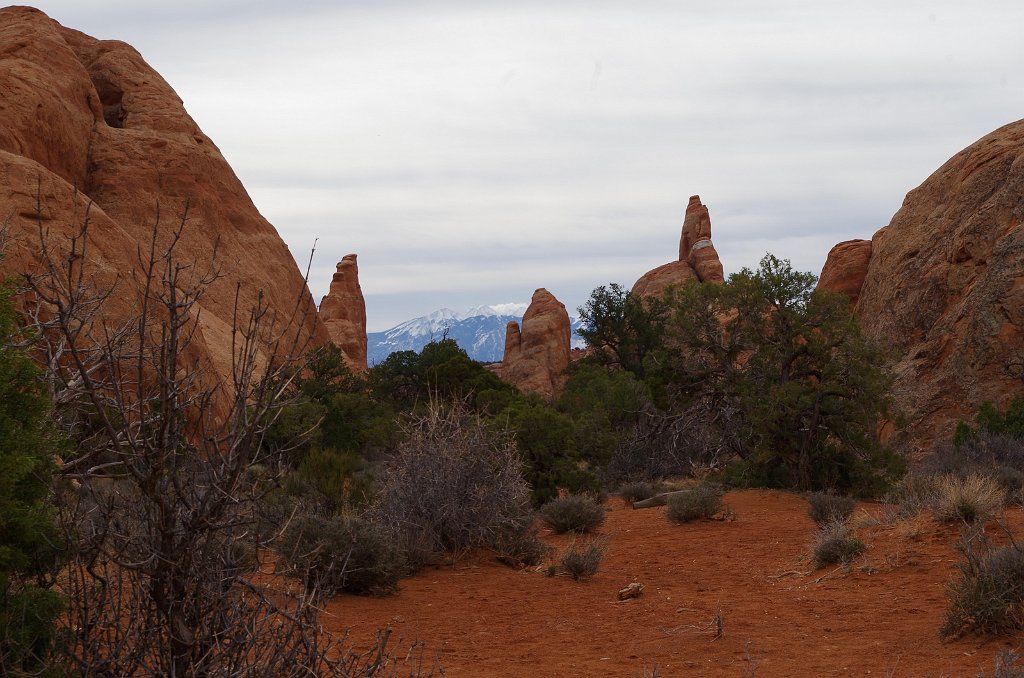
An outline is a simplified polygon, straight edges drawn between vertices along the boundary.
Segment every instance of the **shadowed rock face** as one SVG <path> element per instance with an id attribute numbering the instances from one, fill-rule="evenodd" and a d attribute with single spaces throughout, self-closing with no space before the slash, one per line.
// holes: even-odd
<path id="1" fill-rule="evenodd" d="M 41 12 L 24 6 L 0 9 L 0 223 L 7 222 L 13 241 L 0 267 L 7 274 L 30 270 L 39 247 L 36 220 L 37 198 L 41 206 L 41 220 L 51 243 L 60 243 L 78 227 L 88 211 L 94 242 L 90 259 L 102 284 L 117 281 L 118 290 L 105 311 L 112 322 L 124 318 L 137 300 L 139 288 L 132 277 L 140 247 L 148 247 L 154 223 L 158 223 L 158 245 L 166 245 L 180 220 L 187 220 L 177 250 L 180 260 L 205 271 L 213 264 L 221 275 L 202 302 L 194 357 L 212 367 L 214 374 L 226 379 L 231 373 L 231 328 L 237 284 L 241 312 L 255 306 L 260 292 L 272 311 L 299 332 L 300 340 L 315 345 L 327 340 L 327 332 L 317 318 L 313 301 L 291 254 L 271 224 L 261 216 L 219 150 L 188 115 L 175 91 L 127 43 L 99 40 L 59 25 Z"/>
<path id="2" fill-rule="evenodd" d="M 358 373 L 367 371 L 367 345 L 365 304 L 358 278 L 357 254 L 348 254 L 338 264 L 327 295 L 322 299 L 319 309 L 320 318 L 326 327 L 333 343 L 342 351 L 349 369 Z"/>
<path id="3" fill-rule="evenodd" d="M 829 252 L 817 284 L 818 289 L 844 294 L 849 298 L 853 305 L 857 303 L 867 272 L 872 249 L 872 240 L 851 240 L 837 244 Z"/>
<path id="4" fill-rule="evenodd" d="M 658 267 L 646 273 L 634 284 L 631 293 L 646 298 L 661 298 L 669 288 L 679 287 L 690 280 L 719 283 L 724 281 L 723 267 L 711 239 L 711 223 L 708 208 L 701 203 L 699 196 L 690 197 L 681 231 L 678 260 Z"/>
<path id="5" fill-rule="evenodd" d="M 547 399 L 556 398 L 564 387 L 566 379 L 564 372 L 570 361 L 570 326 L 569 317 L 564 305 L 545 289 L 541 288 L 534 292 L 531 303 L 523 317 L 522 328 L 514 321 L 510 321 L 506 328 L 505 353 L 501 364 L 493 369 L 505 381 L 528 393 L 536 393 Z"/>
<path id="6" fill-rule="evenodd" d="M 1019 359 L 1024 355 L 1024 178 L 1024 120 L 997 129 L 957 154 L 909 194 L 888 226 L 873 236 L 867 270 L 856 306 L 857 319 L 867 334 L 881 343 L 892 357 L 896 379 L 895 397 L 909 423 L 905 432 L 898 432 L 892 440 L 897 447 L 914 455 L 927 454 L 934 442 L 951 436 L 958 419 L 972 420 L 980 404 L 986 400 L 1002 406 L 1023 389 Z"/>

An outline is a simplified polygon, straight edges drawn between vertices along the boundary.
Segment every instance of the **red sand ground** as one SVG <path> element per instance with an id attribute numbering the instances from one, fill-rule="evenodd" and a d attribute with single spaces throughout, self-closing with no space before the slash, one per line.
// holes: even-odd
<path id="1" fill-rule="evenodd" d="M 871 504 L 860 507 L 853 521 L 869 549 L 848 571 L 830 568 L 812 572 L 807 556 L 814 526 L 799 495 L 766 491 L 743 491 L 725 497 L 737 514 L 733 522 L 703 521 L 674 526 L 664 518 L 664 508 L 634 510 L 613 499 L 601 534 L 608 536 L 608 549 L 598 574 L 586 583 L 562 576 L 547 578 L 539 569 L 513 570 L 484 554 L 404 580 L 398 594 L 385 598 L 338 596 L 327 606 L 326 623 L 334 632 L 350 629 L 350 641 L 366 645 L 378 629 L 389 625 L 405 642 L 423 641 L 428 664 L 437 656 L 448 677 L 646 676 L 742 676 L 970 676 L 992 671 L 998 650 L 1019 645 L 1021 637 L 988 641 L 973 637 L 943 644 L 938 635 L 946 604 L 943 588 L 955 575 L 957 527 L 938 525 L 925 516 L 909 521 L 864 525 L 882 509 Z M 618 602 L 617 591 L 634 580 L 645 584 L 641 598 Z M 1006 517 L 1019 534 L 1024 521 L 1020 510 L 1011 510 Z M 724 635 L 714 639 L 712 620 L 720 608 Z M 548 543 L 562 548 L 569 539 L 545 534 Z"/>

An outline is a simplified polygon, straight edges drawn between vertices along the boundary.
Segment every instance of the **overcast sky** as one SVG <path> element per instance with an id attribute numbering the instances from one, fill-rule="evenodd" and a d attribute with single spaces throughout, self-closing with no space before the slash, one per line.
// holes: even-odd
<path id="1" fill-rule="evenodd" d="M 896 212 L 904 196 L 954 153 L 995 128 L 1024 117 L 1024 2 L 994 1 L 668 0 L 525 2 L 375 0 L 371 2 L 234 0 L 40 0 L 37 6 L 68 27 L 134 45 L 177 91 L 191 115 L 221 149 L 257 204 L 301 261 L 319 238 L 310 288 L 319 301 L 341 256 L 356 251 L 371 332 L 439 308 L 528 300 L 535 287 L 546 287 L 573 311 L 596 285 L 617 281 L 630 286 L 643 272 L 676 258 L 679 230 L 688 196 L 699 193 L 711 212 L 714 239 L 727 273 L 755 264 L 767 250 L 817 274 L 829 249 L 840 240 L 869 237 Z"/>

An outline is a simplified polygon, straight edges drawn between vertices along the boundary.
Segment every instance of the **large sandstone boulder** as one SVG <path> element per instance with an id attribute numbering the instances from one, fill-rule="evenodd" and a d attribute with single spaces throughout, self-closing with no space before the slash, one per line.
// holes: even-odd
<path id="1" fill-rule="evenodd" d="M 856 304 L 867 273 L 872 249 L 872 241 L 859 239 L 841 242 L 833 247 L 828 254 L 817 284 L 818 289 L 844 294 L 849 298 L 852 304 Z"/>
<path id="2" fill-rule="evenodd" d="M 661 299 L 670 288 L 679 288 L 690 280 L 700 280 L 690 264 L 685 261 L 675 261 L 663 265 L 649 271 L 639 278 L 634 284 L 630 293 L 646 299 L 651 298 Z"/>
<path id="3" fill-rule="evenodd" d="M 535 291 L 530 304 L 524 315 L 521 329 L 516 321 L 509 321 L 506 330 L 505 352 L 501 364 L 495 367 L 496 373 L 505 381 L 528 393 L 535 393 L 547 399 L 555 398 L 561 393 L 567 379 L 564 373 L 570 361 L 570 326 L 569 317 L 564 305 L 545 289 L 541 288 Z"/>
<path id="4" fill-rule="evenodd" d="M 935 441 L 950 437 L 958 419 L 972 420 L 983 400 L 1002 406 L 1024 389 L 1019 368 L 1024 346 L 1024 120 L 995 130 L 950 159 L 907 197 L 889 225 L 873 237 L 869 263 L 856 308 L 857 318 L 867 334 L 881 343 L 895 363 L 895 396 L 909 425 L 893 439 L 894 445 L 912 454 L 927 453 Z"/>
<path id="5" fill-rule="evenodd" d="M 635 282 L 630 293 L 645 298 L 661 298 L 669 288 L 679 287 L 690 280 L 719 283 L 724 281 L 723 267 L 711 240 L 711 223 L 708 208 L 701 203 L 699 196 L 690 196 L 680 236 L 678 260 L 665 264 L 647 272 Z"/>
<path id="6" fill-rule="evenodd" d="M 180 262 L 196 264 L 196 273 L 215 268 L 219 276 L 200 303 L 194 355 L 224 381 L 231 376 L 231 329 L 238 285 L 238 305 L 244 314 L 261 297 L 280 322 L 297 330 L 301 342 L 316 345 L 328 339 L 304 280 L 283 240 L 259 213 L 219 150 L 191 119 L 173 89 L 127 43 L 100 40 L 63 27 L 39 11 L 25 7 L 0 8 L 0 224 L 6 224 L 12 238 L 0 273 L 11 274 L 30 270 L 39 249 L 38 224 L 42 224 L 50 243 L 60 248 L 88 215 L 93 243 L 89 259 L 100 283 L 116 283 L 117 290 L 104 312 L 114 323 L 131 313 L 139 294 L 137 271 L 140 248 L 147 248 L 156 225 L 158 246 L 165 246 L 182 220 L 186 222 L 176 250 Z"/>
<path id="7" fill-rule="evenodd" d="M 323 297 L 319 309 L 320 318 L 326 327 L 332 341 L 342 352 L 348 366 L 353 372 L 359 373 L 367 371 L 367 346 L 365 301 L 359 284 L 357 258 L 357 254 L 348 254 L 338 263 L 327 295 Z"/>

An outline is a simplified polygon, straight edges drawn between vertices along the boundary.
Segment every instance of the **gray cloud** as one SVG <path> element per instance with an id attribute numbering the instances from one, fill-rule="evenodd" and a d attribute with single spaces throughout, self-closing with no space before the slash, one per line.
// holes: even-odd
<path id="1" fill-rule="evenodd" d="M 687 196 L 698 192 L 711 209 L 716 244 L 728 272 L 754 265 L 766 250 L 791 259 L 801 269 L 817 271 L 834 242 L 869 235 L 888 221 L 907 193 L 956 151 L 1024 112 L 1024 89 L 1019 72 L 1024 7 L 1015 2 L 833 2 L 776 1 L 520 2 L 249 2 L 220 0 L 161 2 L 51 0 L 39 6 L 67 26 L 134 44 L 179 92 L 190 112 L 226 155 L 265 215 L 272 221 L 300 260 L 319 237 L 311 288 L 319 297 L 342 254 L 357 251 L 372 330 L 439 308 L 527 300 L 535 287 L 546 286 L 572 309 L 597 285 L 613 280 L 629 284 L 647 269 L 673 259 Z"/>

